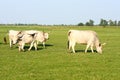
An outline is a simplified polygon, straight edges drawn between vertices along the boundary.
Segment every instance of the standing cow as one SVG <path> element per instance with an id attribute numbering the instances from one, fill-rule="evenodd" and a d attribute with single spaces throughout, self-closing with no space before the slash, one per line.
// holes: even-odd
<path id="1" fill-rule="evenodd" d="M 44 48 L 45 48 L 45 44 L 46 40 L 50 39 L 49 38 L 49 34 L 46 32 L 39 31 L 37 34 L 36 38 L 37 44 L 38 45 L 40 41 L 42 43 Z"/>
<path id="2" fill-rule="evenodd" d="M 46 32 L 34 30 L 27 30 L 22 32 L 25 34 L 32 34 L 36 33 L 36 38 L 35 39 L 37 42 L 37 46 L 39 43 L 40 41 L 42 43 L 44 48 L 45 48 L 45 44 L 46 40 L 50 39 L 49 38 L 49 34 Z"/>
<path id="3" fill-rule="evenodd" d="M 17 43 L 18 38 L 20 37 L 22 32 L 20 31 L 13 30 L 9 30 L 8 37 L 9 35 L 9 43 L 11 48 L 12 46 L 12 45 Z M 4 40 L 7 40 L 5 38 L 7 37 L 4 37 Z"/>
<path id="4" fill-rule="evenodd" d="M 43 43 L 43 47 L 45 47 L 45 43 L 48 38 L 49 38 L 49 34 L 45 32 L 34 30 L 25 30 L 27 31 L 22 31 L 23 36 L 19 38 L 21 39 L 18 39 L 19 49 L 19 51 L 23 50 L 24 52 L 24 46 L 27 42 L 28 43 L 30 44 L 30 48 L 27 50 L 29 50 L 29 52 L 34 44 L 35 50 L 37 50 L 37 46 L 39 42 L 42 42 Z"/>
<path id="5" fill-rule="evenodd" d="M 19 38 L 17 41 L 18 41 L 19 52 L 20 51 L 22 51 L 20 50 L 24 51 L 24 48 L 25 44 L 30 44 L 30 46 L 28 50 L 30 51 L 33 46 L 35 47 L 35 50 L 37 50 L 37 44 L 35 39 L 36 37 L 36 33 L 30 34 L 26 34 L 28 33 L 24 34 L 20 37 Z"/>
<path id="6" fill-rule="evenodd" d="M 96 51 L 99 53 L 102 53 L 102 45 L 99 40 L 96 32 L 95 31 L 87 30 L 69 30 L 68 33 L 68 49 L 70 50 L 72 46 L 72 50 L 74 54 L 75 53 L 75 49 L 74 48 L 76 43 L 82 44 L 86 44 L 87 45 L 85 50 L 85 54 L 90 46 L 92 53 L 94 53 L 93 49 L 94 45 L 96 47 Z"/>

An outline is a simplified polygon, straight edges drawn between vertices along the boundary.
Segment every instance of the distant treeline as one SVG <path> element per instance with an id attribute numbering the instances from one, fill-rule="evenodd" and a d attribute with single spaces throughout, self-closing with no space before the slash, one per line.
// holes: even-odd
<path id="1" fill-rule="evenodd" d="M 54 24 L 53 25 L 41 24 L 26 24 L 22 23 L 8 24 L 0 24 L 0 26 L 104 26 L 102 27 L 111 26 L 120 26 L 120 21 L 114 20 L 116 21 L 110 20 L 101 19 L 99 24 L 94 24 L 94 20 L 91 19 L 85 23 L 81 22 L 75 25 L 69 24 L 71 25 L 63 24 L 56 24 L 58 25 Z"/>
<path id="2" fill-rule="evenodd" d="M 0 24 L 2 26 L 36 26 L 40 24 L 28 24 L 20 23 L 17 23 L 13 24 Z"/>
<path id="3" fill-rule="evenodd" d="M 60 24 L 55 24 L 51 25 L 45 24 L 28 24 L 20 23 L 17 23 L 13 24 L 0 24 L 0 26 L 75 26 L 77 25 L 72 25 Z"/>
<path id="4" fill-rule="evenodd" d="M 84 23 L 80 22 L 79 24 L 78 22 L 78 26 L 104 26 L 102 27 L 109 26 L 120 26 L 120 21 L 114 20 L 116 21 L 110 20 L 108 20 L 108 21 L 104 19 L 101 19 L 99 24 L 97 24 L 95 25 L 93 20 L 90 19 L 88 22 Z"/>

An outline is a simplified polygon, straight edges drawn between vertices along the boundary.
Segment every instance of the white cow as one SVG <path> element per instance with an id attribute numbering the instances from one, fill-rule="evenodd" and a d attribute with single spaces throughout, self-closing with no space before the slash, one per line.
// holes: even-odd
<path id="1" fill-rule="evenodd" d="M 37 45 L 39 42 L 42 42 L 44 49 L 45 47 L 45 43 L 48 38 L 49 38 L 49 34 L 45 32 L 34 30 L 29 30 L 19 31 L 13 30 L 9 30 L 9 34 L 8 32 L 9 36 L 9 39 L 10 47 L 12 47 L 12 45 L 17 43 L 19 38 L 20 37 L 24 35 L 25 34 L 36 34 L 36 39 L 35 40 L 37 41 Z M 7 42 L 6 39 L 6 37 L 4 37 L 5 44 Z"/>
<path id="2" fill-rule="evenodd" d="M 36 33 L 32 34 L 26 34 L 28 33 L 25 34 L 24 32 L 23 36 L 18 39 L 18 43 L 19 51 L 22 51 L 20 50 L 24 51 L 24 48 L 25 44 L 30 44 L 30 46 L 28 50 L 30 51 L 33 46 L 35 47 L 35 50 L 37 50 L 37 44 L 35 39 L 36 37 Z"/>
<path id="3" fill-rule="evenodd" d="M 27 30 L 22 32 L 29 34 L 33 34 L 36 33 L 36 37 L 37 45 L 38 45 L 40 41 L 42 43 L 44 48 L 45 48 L 45 44 L 46 40 L 50 39 L 49 38 L 49 34 L 46 32 L 34 30 Z"/>
<path id="4" fill-rule="evenodd" d="M 82 44 L 86 44 L 87 46 L 86 45 L 85 54 L 90 46 L 92 53 L 94 53 L 93 48 L 95 46 L 98 53 L 102 53 L 102 44 L 100 44 L 97 34 L 95 31 L 87 30 L 80 30 L 82 31 L 78 30 L 69 30 L 68 33 L 68 49 L 70 50 L 72 46 L 72 50 L 74 54 L 75 53 L 75 49 L 74 48 L 76 43 Z"/>
<path id="5" fill-rule="evenodd" d="M 49 34 L 46 32 L 39 31 L 37 34 L 36 38 L 37 42 L 38 45 L 40 41 L 42 43 L 44 48 L 45 48 L 45 44 L 46 40 L 50 39 L 49 38 Z"/>
<path id="6" fill-rule="evenodd" d="M 18 38 L 21 36 L 21 31 L 11 30 L 10 29 L 8 34 L 9 36 L 9 42 L 11 48 L 12 46 L 12 45 L 17 43 Z"/>

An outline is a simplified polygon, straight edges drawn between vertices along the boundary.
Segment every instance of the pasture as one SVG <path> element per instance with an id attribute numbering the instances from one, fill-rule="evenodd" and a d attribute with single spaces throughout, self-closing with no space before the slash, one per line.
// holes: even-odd
<path id="1" fill-rule="evenodd" d="M 78 27 L 70 26 L 72 27 L 65 26 L 67 27 L 58 26 L 60 27 L 50 26 L 5 26 L 7 27 L 4 26 L 0 27 L 0 79 L 3 80 L 119 80 L 120 78 L 120 32 L 120 28 L 116 27 L 105 27 L 107 28 L 99 27 Z M 10 29 L 19 30 L 32 30 L 30 29 L 37 30 L 42 30 L 46 32 L 49 32 L 50 38 L 46 43 L 46 47 L 45 49 L 40 45 L 38 45 L 38 51 L 35 51 L 34 48 L 30 51 L 27 51 L 28 46 L 27 44 L 25 48 L 26 50 L 25 52 L 19 52 L 18 49 L 17 45 L 15 45 L 10 50 L 9 44 L 4 44 L 3 42 L 3 38 Z M 76 52 L 75 54 L 73 53 L 68 53 L 67 48 L 67 32 L 69 29 L 88 30 L 93 30 L 97 32 L 101 43 L 107 43 L 103 48 L 103 54 L 93 53 L 90 52 L 92 51 L 88 51 L 88 53 L 84 53 L 85 47 L 87 46 L 83 45 L 77 44 L 75 48 Z"/>

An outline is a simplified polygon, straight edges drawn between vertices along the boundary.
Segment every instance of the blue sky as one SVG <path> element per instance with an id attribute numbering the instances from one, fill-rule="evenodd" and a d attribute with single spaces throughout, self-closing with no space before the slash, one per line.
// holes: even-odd
<path id="1" fill-rule="evenodd" d="M 46 24 L 79 24 L 77 23 L 82 22 L 84 23 L 88 21 L 90 19 L 94 20 L 96 24 L 99 23 L 100 19 L 102 18 L 108 20 L 112 19 L 113 20 L 120 20 L 120 9 L 119 11 L 120 5 L 120 0 L 0 0 L 0 23 L 29 23 Z"/>

